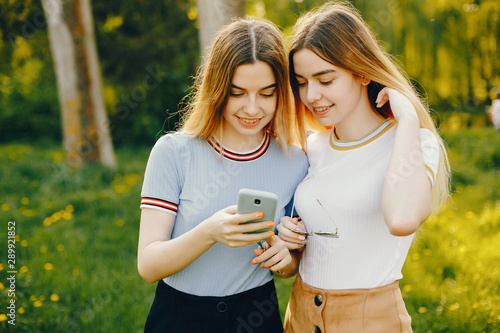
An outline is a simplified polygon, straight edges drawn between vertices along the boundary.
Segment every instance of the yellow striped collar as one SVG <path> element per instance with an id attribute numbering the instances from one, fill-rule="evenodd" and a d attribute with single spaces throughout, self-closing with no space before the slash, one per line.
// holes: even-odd
<path id="1" fill-rule="evenodd" d="M 336 137 L 334 129 L 330 136 L 330 145 L 333 149 L 338 150 L 348 150 L 358 148 L 363 146 L 375 140 L 381 136 L 392 127 L 397 123 L 395 122 L 391 117 L 383 122 L 377 127 L 372 131 L 359 140 L 347 141 L 341 141 Z"/>

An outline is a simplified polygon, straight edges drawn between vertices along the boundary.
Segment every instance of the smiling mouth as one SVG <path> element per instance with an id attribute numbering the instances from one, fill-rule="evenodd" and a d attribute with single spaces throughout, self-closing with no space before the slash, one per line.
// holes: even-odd
<path id="1" fill-rule="evenodd" d="M 251 124 L 255 123 L 260 119 L 250 119 L 240 118 L 240 120 L 246 123 Z"/>
<path id="2" fill-rule="evenodd" d="M 238 117 L 238 119 L 242 125 L 248 127 L 252 127 L 257 126 L 260 122 L 261 119 L 259 118 L 244 118 Z"/>
<path id="3" fill-rule="evenodd" d="M 333 104 L 329 106 L 319 107 L 312 107 L 314 114 L 319 115 L 323 115 L 327 113 L 327 111 L 335 104 Z"/>

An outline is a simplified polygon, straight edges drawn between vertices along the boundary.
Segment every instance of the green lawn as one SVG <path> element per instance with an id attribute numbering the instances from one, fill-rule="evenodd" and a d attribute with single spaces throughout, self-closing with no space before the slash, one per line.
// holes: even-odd
<path id="1" fill-rule="evenodd" d="M 0 146 L 0 218 L 3 226 L 0 230 L 0 250 L 5 254 L 0 260 L 0 330 L 11 332 L 141 332 L 154 295 L 154 287 L 141 279 L 136 270 L 136 254 L 139 218 L 139 200 L 143 174 L 150 147 L 139 149 L 119 149 L 117 153 L 120 167 L 114 171 L 95 165 L 74 172 L 64 165 L 61 148 L 54 146 L 8 144 Z M 454 174 L 453 199 L 439 215 L 431 217 L 420 230 L 405 264 L 401 286 L 415 332 L 494 332 L 500 329 L 500 154 L 500 134 L 488 127 L 443 135 L 450 146 L 450 158 Z M 16 326 L 9 325 L 8 308 L 10 282 L 7 278 L 10 270 L 15 270 Z M 7 259 L 9 221 L 15 221 L 15 267 L 10 269 Z M 280 303 L 284 314 L 293 279 L 277 280 Z"/>

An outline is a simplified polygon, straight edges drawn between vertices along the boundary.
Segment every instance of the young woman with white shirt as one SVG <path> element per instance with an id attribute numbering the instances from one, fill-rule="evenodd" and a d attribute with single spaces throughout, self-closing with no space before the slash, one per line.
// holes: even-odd
<path id="1" fill-rule="evenodd" d="M 302 221 L 298 222 L 296 218 L 283 218 L 278 228 L 279 235 L 287 244 L 294 254 L 292 262 L 286 267 L 286 277 L 298 273 L 291 295 L 285 319 L 285 332 L 411 332 L 411 319 L 405 307 L 398 284 L 402 276 L 401 271 L 415 232 L 428 217 L 448 196 L 449 168 L 443 142 L 437 132 L 427 106 L 418 96 L 407 77 L 381 48 L 375 37 L 356 9 L 347 1 L 326 4 L 304 15 L 297 21 L 289 55 L 291 83 L 296 106 L 303 117 L 302 125 L 317 130 L 307 138 L 307 154 L 310 165 L 307 176 L 298 186 L 295 195 L 295 208 Z"/>
<path id="2" fill-rule="evenodd" d="M 278 274 L 291 260 L 286 244 L 271 232 L 251 233 L 264 228 L 272 228 L 279 220 L 241 224 L 262 217 L 262 212 L 247 214 L 236 214 L 236 205 L 239 189 L 244 188 L 273 192 L 279 196 L 276 216 L 283 216 L 298 183 L 304 178 L 308 165 L 304 150 L 289 143 L 296 141 L 296 117 L 292 113 L 286 53 L 279 30 L 266 20 L 238 19 L 222 29 L 216 37 L 203 68 L 199 72 L 181 130 L 160 138 L 153 148 L 147 164 L 142 192 L 140 229 L 138 249 L 138 269 L 141 276 L 150 283 L 157 282 L 156 294 L 145 327 L 145 332 L 246 332 L 250 331 L 276 333 L 283 331 L 272 273 Z M 256 243 L 267 238 L 266 251 L 257 251 Z"/>

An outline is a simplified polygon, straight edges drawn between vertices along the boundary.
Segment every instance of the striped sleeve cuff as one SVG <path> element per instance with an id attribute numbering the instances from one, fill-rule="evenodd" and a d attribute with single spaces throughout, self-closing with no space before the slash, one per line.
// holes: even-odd
<path id="1" fill-rule="evenodd" d="M 431 188 L 433 186 L 436 180 L 436 176 L 435 176 L 433 171 L 432 170 L 429 166 L 425 165 L 427 175 L 429 180 L 431 184 Z"/>
<path id="2" fill-rule="evenodd" d="M 165 200 L 154 198 L 147 197 L 143 197 L 141 201 L 140 209 L 141 208 L 147 208 L 156 209 L 169 212 L 175 214 L 176 216 L 177 212 L 177 209 L 178 205 L 174 203 Z"/>

